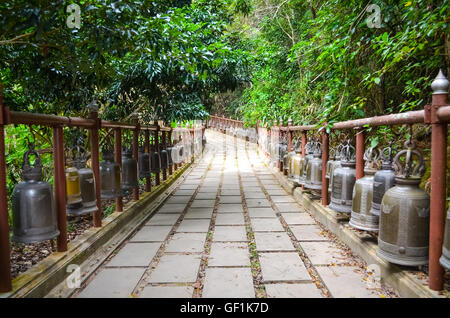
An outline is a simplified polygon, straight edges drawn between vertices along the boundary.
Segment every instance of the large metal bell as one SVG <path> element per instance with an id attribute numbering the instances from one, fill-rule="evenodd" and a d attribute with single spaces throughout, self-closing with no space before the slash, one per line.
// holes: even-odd
<path id="1" fill-rule="evenodd" d="M 447 212 L 447 216 L 445 225 L 444 240 L 442 251 L 442 255 L 440 258 L 440 264 L 445 268 L 450 271 L 450 207 Z"/>
<path id="2" fill-rule="evenodd" d="M 154 146 L 152 146 L 151 149 L 150 155 L 151 169 L 150 169 L 152 173 L 160 173 L 161 171 L 161 160 L 160 153 L 156 151 Z"/>
<path id="3" fill-rule="evenodd" d="M 121 189 L 121 172 L 120 165 L 114 161 L 114 155 L 113 150 L 104 148 L 102 152 L 103 161 L 100 164 L 101 195 L 101 199 L 112 199 L 123 196 L 123 193 Z"/>
<path id="4" fill-rule="evenodd" d="M 336 212 L 345 213 L 351 213 L 352 207 L 353 188 L 356 180 L 356 173 L 355 148 L 347 140 L 347 144 L 343 146 L 341 157 L 341 167 L 337 168 L 333 171 L 333 181 L 331 195 L 331 203 L 328 207 Z"/>
<path id="5" fill-rule="evenodd" d="M 169 165 L 169 154 L 167 150 L 166 149 L 162 149 L 160 152 L 161 165 L 161 169 L 168 169 Z"/>
<path id="6" fill-rule="evenodd" d="M 13 232 L 12 241 L 26 244 L 38 242 L 55 238 L 60 234 L 57 225 L 56 209 L 54 196 L 51 184 L 42 181 L 42 165 L 39 154 L 34 148 L 34 144 L 30 144 L 28 151 L 24 153 L 22 168 L 22 176 L 24 181 L 17 184 L 14 189 L 12 195 L 12 210 Z M 33 167 L 29 161 L 29 155 L 34 155 L 35 159 Z"/>
<path id="7" fill-rule="evenodd" d="M 306 152 L 306 156 L 301 159 L 300 164 L 300 176 L 298 181 L 299 185 L 304 185 L 306 180 L 307 171 L 308 161 L 313 158 L 313 155 L 315 147 L 315 141 L 314 141 L 310 138 L 308 142 L 307 142 L 305 146 Z"/>
<path id="8" fill-rule="evenodd" d="M 395 186 L 386 191 L 382 200 L 380 214 L 380 226 L 378 240 L 378 244 L 379 248 L 377 254 L 382 258 L 392 263 L 409 266 L 415 266 L 427 264 L 428 260 L 429 240 L 429 223 L 430 201 L 429 195 L 421 189 L 419 187 L 425 168 L 424 160 L 422 155 L 419 151 L 415 149 L 415 144 L 408 140 L 405 144 L 406 149 L 399 152 L 394 158 L 394 169 L 396 174 L 395 181 Z"/>
<path id="9" fill-rule="evenodd" d="M 66 194 L 67 198 L 66 207 L 66 213 L 74 216 L 78 216 L 83 214 L 83 202 L 81 194 L 80 176 L 77 168 L 71 166 L 65 169 L 66 177 Z M 70 160 L 69 164 L 74 164 Z"/>
<path id="10" fill-rule="evenodd" d="M 173 146 L 169 146 L 167 147 L 168 159 L 168 166 L 173 166 L 173 158 L 172 156 Z"/>
<path id="11" fill-rule="evenodd" d="M 341 155 L 343 144 L 339 144 L 336 148 L 331 149 L 330 154 L 330 159 L 327 163 L 326 170 L 326 178 L 330 180 L 329 181 L 328 192 L 331 193 L 333 180 L 333 173 L 336 168 L 341 167 Z"/>
<path id="12" fill-rule="evenodd" d="M 380 208 L 383 197 L 386 191 L 394 186 L 395 174 L 392 165 L 392 149 L 390 145 L 383 149 L 381 153 L 382 162 L 382 166 L 381 170 L 377 171 L 374 176 L 373 189 L 373 193 L 371 210 L 371 214 L 376 216 L 380 216 Z"/>
<path id="13" fill-rule="evenodd" d="M 151 177 L 150 176 L 150 157 L 149 153 L 146 153 L 143 148 L 139 148 L 138 156 L 139 176 L 140 179 L 147 178 Z"/>
<path id="14" fill-rule="evenodd" d="M 121 189 L 127 194 L 132 190 L 139 187 L 138 172 L 138 165 L 136 161 L 132 156 L 132 150 L 128 148 L 123 150 L 122 155 L 122 184 Z"/>
<path id="15" fill-rule="evenodd" d="M 373 148 L 369 148 L 364 152 L 365 167 L 364 171 L 365 175 L 356 181 L 353 190 L 353 194 L 351 218 L 349 224 L 351 226 L 358 229 L 368 231 L 378 231 L 379 225 L 378 216 L 375 216 L 370 213 L 372 203 L 373 189 L 374 175 L 377 170 L 377 162 L 379 155 L 378 151 Z"/>
<path id="16" fill-rule="evenodd" d="M 81 192 L 82 202 L 83 208 L 82 212 L 75 215 L 81 215 L 94 213 L 98 211 L 97 202 L 95 183 L 94 175 L 92 170 L 86 166 L 87 152 L 83 147 L 77 147 L 78 152 L 76 157 L 74 161 L 74 165 L 78 170 Z"/>
<path id="17" fill-rule="evenodd" d="M 313 148 L 313 158 L 308 161 L 306 169 L 306 176 L 304 186 L 305 188 L 318 191 L 321 191 L 322 185 L 322 175 L 321 142 L 315 142 Z"/>

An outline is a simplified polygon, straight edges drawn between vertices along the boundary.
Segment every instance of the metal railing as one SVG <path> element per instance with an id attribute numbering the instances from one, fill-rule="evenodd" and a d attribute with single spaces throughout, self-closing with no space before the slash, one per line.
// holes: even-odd
<path id="1" fill-rule="evenodd" d="M 97 204 L 97 211 L 93 213 L 93 227 L 102 227 L 101 187 L 99 157 L 99 129 L 109 128 L 114 131 L 114 145 L 115 161 L 122 167 L 122 130 L 129 130 L 133 131 L 132 144 L 133 158 L 138 162 L 139 135 L 143 130 L 145 151 L 150 153 L 150 133 L 154 135 L 153 142 L 156 152 L 161 148 L 166 148 L 173 131 L 172 127 L 162 127 L 158 125 L 141 125 L 136 113 L 133 117 L 131 123 L 114 122 L 100 119 L 96 107 L 90 107 L 90 118 L 85 118 L 61 116 L 13 111 L 3 105 L 2 88 L 0 83 L 0 292 L 9 292 L 12 288 L 11 278 L 9 226 L 8 221 L 8 200 L 6 182 L 6 174 L 7 170 L 5 154 L 5 126 L 12 124 L 36 125 L 52 127 L 53 133 L 54 190 L 56 205 L 58 229 L 60 233 L 57 239 L 57 252 L 67 252 L 66 192 L 66 187 L 63 132 L 63 127 L 80 127 L 88 130 L 91 149 L 91 167 L 94 175 Z M 168 175 L 172 175 L 185 162 L 175 163 L 167 169 L 162 169 L 162 179 L 166 180 Z M 121 196 L 116 201 L 116 212 L 123 212 L 123 202 Z M 151 174 L 146 180 L 145 191 L 150 192 L 152 188 Z M 134 188 L 132 195 L 133 201 L 139 200 L 139 188 Z M 155 186 L 160 185 L 160 173 L 155 173 Z M 187 131 L 193 136 L 194 129 L 184 128 L 176 128 L 182 131 Z M 158 144 L 161 139 L 162 145 Z"/>
<path id="2" fill-rule="evenodd" d="M 388 126 L 410 124 L 422 124 L 431 125 L 431 176 L 430 209 L 429 256 L 429 287 L 433 290 L 442 290 L 444 279 L 444 270 L 438 261 L 441 256 L 444 235 L 446 198 L 447 146 L 448 123 L 450 119 L 450 106 L 447 99 L 448 95 L 448 81 L 441 72 L 432 85 L 433 92 L 431 105 L 427 105 L 421 110 L 346 121 L 334 123 L 331 129 L 336 130 L 353 129 L 357 130 L 356 139 L 356 179 L 362 178 L 364 174 L 365 128 L 381 126 Z M 288 152 L 292 152 L 292 132 L 297 131 L 301 133 L 302 157 L 306 156 L 305 149 L 308 131 L 321 129 L 322 141 L 322 193 L 328 193 L 328 180 L 326 176 L 326 164 L 329 158 L 329 135 L 324 128 L 328 125 L 325 123 L 319 127 L 315 125 L 293 126 L 291 119 L 286 126 L 276 124 L 269 129 L 257 126 L 259 136 L 265 131 L 269 137 L 274 134 L 279 138 L 285 135 L 288 141 Z M 221 129 L 223 133 L 227 127 L 236 126 L 242 127 L 245 122 L 211 115 L 208 126 L 217 129 Z M 327 206 L 330 200 L 326 194 L 321 196 L 322 205 Z M 277 157 L 277 168 L 283 172 L 282 161 Z M 265 151 L 260 143 L 260 149 Z"/>

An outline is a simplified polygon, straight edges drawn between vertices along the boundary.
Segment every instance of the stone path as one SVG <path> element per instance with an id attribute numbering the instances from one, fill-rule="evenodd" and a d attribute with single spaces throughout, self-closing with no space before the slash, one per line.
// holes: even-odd
<path id="1" fill-rule="evenodd" d="M 208 143 L 203 156 L 181 185 L 172 194 L 161 208 L 98 270 L 96 274 L 76 296 L 81 297 L 196 297 L 246 298 L 261 297 L 383 297 L 381 287 L 353 257 L 348 257 L 348 252 L 317 224 L 313 217 L 285 192 L 260 159 L 254 147 L 243 141 L 211 131 L 207 131 Z"/>

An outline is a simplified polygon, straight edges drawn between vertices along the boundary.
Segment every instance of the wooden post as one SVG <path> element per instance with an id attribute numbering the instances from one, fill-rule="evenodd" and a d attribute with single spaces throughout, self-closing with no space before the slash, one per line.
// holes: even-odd
<path id="1" fill-rule="evenodd" d="M 54 165 L 54 176 L 55 198 L 57 214 L 58 228 L 60 233 L 57 239 L 57 252 L 63 252 L 67 251 L 67 233 L 66 210 L 66 182 L 65 178 L 64 155 L 63 128 L 62 126 L 53 126 L 53 137 L 54 151 L 53 155 Z"/>
<path id="2" fill-rule="evenodd" d="M 148 154 L 150 154 L 150 134 L 149 130 L 145 130 L 144 136 L 145 152 Z M 145 191 L 147 192 L 151 192 L 151 174 L 150 172 L 149 177 L 146 178 L 146 186 Z M 149 167 L 148 167 L 149 169 L 151 168 Z M 150 160 L 149 161 L 150 163 Z"/>
<path id="3" fill-rule="evenodd" d="M 364 130 L 361 128 L 356 128 L 357 132 L 356 137 L 356 180 L 360 179 L 360 178 L 364 177 L 364 154 L 365 150 L 364 139 Z"/>
<path id="4" fill-rule="evenodd" d="M 101 182 L 100 178 L 99 157 L 99 146 L 98 131 L 101 126 L 101 121 L 98 117 L 98 111 L 97 104 L 94 102 L 89 105 L 91 113 L 90 118 L 96 121 L 96 126 L 89 131 L 90 136 L 91 150 L 91 167 L 94 175 L 96 196 L 97 204 L 97 211 L 93 213 L 93 227 L 102 227 L 102 216 L 101 193 Z"/>
<path id="5" fill-rule="evenodd" d="M 328 198 L 328 180 L 326 177 L 326 168 L 329 157 L 329 135 L 326 131 L 326 127 L 323 127 L 322 136 L 322 188 L 321 192 L 322 200 L 322 205 L 326 207 L 329 203 Z"/>
<path id="6" fill-rule="evenodd" d="M 115 136 L 115 147 L 114 152 L 115 158 L 115 162 L 119 164 L 120 168 L 121 171 L 122 169 L 122 143 L 121 128 L 115 128 L 114 132 Z M 117 199 L 116 197 L 116 212 L 122 212 L 123 210 L 123 201 L 122 197 L 118 197 Z"/>
<path id="7" fill-rule="evenodd" d="M 160 128 L 158 123 L 156 120 L 156 128 L 154 136 L 154 143 L 155 151 L 159 153 L 159 134 Z M 156 186 L 160 185 L 160 173 L 156 173 L 156 179 L 155 184 Z"/>
<path id="8" fill-rule="evenodd" d="M 139 158 L 138 149 L 139 145 L 138 141 L 139 137 L 140 127 L 138 114 L 135 112 L 132 114 L 133 118 L 132 120 L 133 124 L 137 127 L 133 130 L 133 142 L 132 147 L 133 157 L 136 161 L 137 165 L 137 170 L 139 166 Z M 133 188 L 133 200 L 135 201 L 139 200 L 139 185 L 137 188 Z M 138 178 L 139 181 L 139 172 L 137 172 Z"/>

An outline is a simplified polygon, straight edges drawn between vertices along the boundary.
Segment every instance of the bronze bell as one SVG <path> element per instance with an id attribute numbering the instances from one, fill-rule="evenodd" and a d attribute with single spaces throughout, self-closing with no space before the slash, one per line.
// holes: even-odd
<path id="1" fill-rule="evenodd" d="M 71 160 L 67 160 L 68 166 L 65 171 L 66 177 L 66 195 L 67 199 L 66 206 L 66 214 L 76 216 L 83 214 L 83 202 L 81 194 L 81 189 L 80 178 L 79 173 L 77 168 L 73 166 L 73 160 L 69 159 Z"/>
<path id="2" fill-rule="evenodd" d="M 307 142 L 305 146 L 306 152 L 306 156 L 301 158 L 300 165 L 300 173 L 299 182 L 298 180 L 299 185 L 304 185 L 306 180 L 306 175 L 307 171 L 308 161 L 313 158 L 314 149 L 315 141 L 310 138 L 308 142 Z"/>
<path id="3" fill-rule="evenodd" d="M 162 149 L 160 152 L 161 168 L 165 170 L 168 169 L 169 165 L 169 158 L 168 151 L 166 149 Z"/>
<path id="4" fill-rule="evenodd" d="M 355 168 L 356 164 L 355 157 L 355 149 L 348 140 L 345 146 L 344 144 L 341 154 L 341 167 L 334 169 L 332 177 L 333 177 L 333 181 L 331 195 L 331 203 L 328 207 L 336 212 L 347 213 L 351 213 L 352 207 L 353 188 L 356 180 L 356 172 Z"/>
<path id="5" fill-rule="evenodd" d="M 353 190 L 352 207 L 351 218 L 349 224 L 351 226 L 358 229 L 368 231 L 378 231 L 379 225 L 378 216 L 372 215 L 370 212 L 372 203 L 374 175 L 377 170 L 377 162 L 379 155 L 378 151 L 373 148 L 368 148 L 364 154 L 365 165 L 364 172 L 364 176 L 356 181 Z"/>
<path id="6" fill-rule="evenodd" d="M 102 151 L 103 160 L 100 164 L 101 195 L 101 199 L 112 199 L 123 196 L 123 193 L 121 189 L 121 172 L 120 165 L 114 161 L 114 155 L 113 150 L 105 148 Z"/>
<path id="7" fill-rule="evenodd" d="M 152 173 L 160 173 L 161 171 L 161 158 L 159 152 L 156 151 L 154 146 L 151 147 L 150 158 L 151 167 L 150 169 Z"/>
<path id="8" fill-rule="evenodd" d="M 394 186 L 395 174 L 392 165 L 392 149 L 390 144 L 389 146 L 383 149 L 381 153 L 382 162 L 382 166 L 381 170 L 377 171 L 374 176 L 373 189 L 373 193 L 371 210 L 371 214 L 378 216 L 380 215 L 380 207 L 382 200 L 383 196 L 387 190 Z"/>
<path id="9" fill-rule="evenodd" d="M 450 207 L 447 212 L 447 216 L 445 225 L 444 240 L 442 251 L 442 255 L 440 258 L 440 264 L 445 268 L 450 271 Z"/>
<path id="10" fill-rule="evenodd" d="M 327 163 L 326 170 L 326 178 L 330 180 L 329 181 L 328 192 L 331 193 L 333 180 L 333 173 L 335 169 L 341 166 L 340 162 L 341 160 L 341 154 L 343 145 L 339 144 L 336 148 L 333 148 L 330 152 L 330 159 Z"/>
<path id="11" fill-rule="evenodd" d="M 71 215 L 81 215 L 88 214 L 98 212 L 97 201 L 95 183 L 94 175 L 92 170 L 86 166 L 87 152 L 83 147 L 77 147 L 77 154 L 75 159 L 74 164 L 78 171 L 80 183 L 81 193 L 83 209 L 79 214 L 73 213 Z"/>
<path id="12" fill-rule="evenodd" d="M 12 210 L 13 232 L 12 241 L 25 244 L 34 243 L 55 238 L 60 234 L 57 225 L 56 209 L 54 196 L 51 184 L 42 181 L 42 165 L 39 154 L 34 148 L 34 144 L 29 144 L 29 150 L 25 152 L 23 159 L 22 172 L 23 181 L 17 184 L 14 188 L 12 195 Z M 35 157 L 34 165 L 32 167 L 29 161 L 29 157 L 32 153 Z"/>
<path id="13" fill-rule="evenodd" d="M 295 164 L 294 166 L 295 159 L 297 155 L 298 149 L 298 140 L 296 140 L 293 145 L 293 150 L 289 153 L 288 154 L 288 179 L 292 181 L 293 181 L 294 177 Z M 298 160 L 300 159 L 299 157 Z"/>
<path id="14" fill-rule="evenodd" d="M 150 176 L 150 155 L 144 151 L 144 148 L 140 147 L 139 149 L 138 156 L 139 176 L 140 179 L 147 178 L 151 177 Z"/>
<path id="15" fill-rule="evenodd" d="M 414 266 L 427 264 L 428 260 L 429 240 L 429 223 L 430 201 L 429 195 L 418 187 L 425 170 L 425 166 L 423 156 L 419 151 L 415 149 L 415 144 L 409 140 L 405 144 L 406 149 L 398 152 L 394 159 L 393 163 L 395 172 L 395 186 L 386 191 L 382 200 L 380 212 L 380 223 L 378 241 L 379 248 L 377 252 L 378 255 L 389 262 L 401 265 Z"/>
<path id="16" fill-rule="evenodd" d="M 139 187 L 138 174 L 138 165 L 136 161 L 132 156 L 132 151 L 129 147 L 122 150 L 122 184 L 121 188 L 125 193 L 129 193 L 133 189 Z"/>
<path id="17" fill-rule="evenodd" d="M 322 185 L 322 164 L 321 153 L 322 155 L 321 146 L 321 142 L 315 142 L 313 148 L 313 158 L 308 161 L 306 169 L 306 176 L 304 186 L 305 188 L 318 191 L 321 191 Z"/>
<path id="18" fill-rule="evenodd" d="M 172 156 L 173 146 L 169 145 L 167 148 L 168 160 L 168 166 L 173 166 L 173 158 Z"/>

